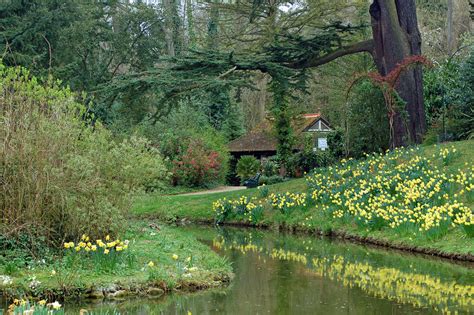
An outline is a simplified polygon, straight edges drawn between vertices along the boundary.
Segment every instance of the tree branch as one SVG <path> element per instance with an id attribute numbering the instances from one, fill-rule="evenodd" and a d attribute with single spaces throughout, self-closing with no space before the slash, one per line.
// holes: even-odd
<path id="1" fill-rule="evenodd" d="M 303 60 L 293 62 L 286 65 L 287 67 L 295 69 L 299 69 L 315 67 L 328 63 L 340 57 L 352 54 L 363 52 L 367 52 L 373 54 L 374 44 L 372 39 L 360 42 L 347 46 L 341 48 L 337 50 L 327 54 L 323 56 L 313 56 Z"/>

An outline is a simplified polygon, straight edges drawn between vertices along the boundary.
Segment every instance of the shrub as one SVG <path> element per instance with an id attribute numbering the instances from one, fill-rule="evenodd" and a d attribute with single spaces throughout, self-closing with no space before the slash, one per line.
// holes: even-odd
<path id="1" fill-rule="evenodd" d="M 314 169 L 320 167 L 324 167 L 328 166 L 334 162 L 334 158 L 331 152 L 318 150 L 317 152 L 303 150 L 293 155 L 290 161 L 290 174 L 295 177 L 301 177 L 304 172 L 309 172 Z"/>
<path id="2" fill-rule="evenodd" d="M 174 182 L 180 185 L 199 187 L 200 186 L 209 186 L 222 180 L 223 168 L 223 158 L 217 151 L 213 151 L 206 148 L 203 142 L 198 140 L 192 140 L 186 152 L 173 161 L 174 164 L 173 173 Z"/>
<path id="3" fill-rule="evenodd" d="M 249 156 L 242 156 L 237 163 L 236 170 L 237 174 L 240 178 L 242 182 L 252 177 L 259 171 L 260 167 L 260 162 L 253 156 L 247 155 Z"/>
<path id="4" fill-rule="evenodd" d="M 75 101 L 75 96 L 68 89 L 60 88 L 55 81 L 42 85 L 23 68 L 7 68 L 0 66 L 0 196 L 0 233 L 11 236 L 29 234 L 33 237 L 40 236 L 58 246 L 65 237 L 76 238 L 84 233 L 94 234 L 117 233 L 125 227 L 123 219 L 131 204 L 132 195 L 149 183 L 163 180 L 167 174 L 164 164 L 159 154 L 146 140 L 134 137 L 118 143 L 114 141 L 111 134 L 98 122 L 92 123 L 85 106 Z"/>
<path id="5" fill-rule="evenodd" d="M 289 180 L 289 178 L 277 175 L 266 177 L 268 176 L 261 176 L 259 183 L 263 185 L 270 185 L 280 183 Z"/>
<path id="6" fill-rule="evenodd" d="M 263 175 L 268 176 L 268 177 L 271 176 L 279 175 L 280 166 L 276 158 L 270 158 L 263 161 L 262 165 Z"/>
<path id="7" fill-rule="evenodd" d="M 224 183 L 228 169 L 229 159 L 229 155 L 224 135 L 211 127 L 206 118 L 197 109 L 191 116 L 188 108 L 194 104 L 182 104 L 183 106 L 172 111 L 169 116 L 154 125 L 149 123 L 142 123 L 137 131 L 152 140 L 154 145 L 158 147 L 163 156 L 169 161 L 169 168 L 172 173 L 173 184 L 194 187 L 199 186 L 208 187 Z"/>

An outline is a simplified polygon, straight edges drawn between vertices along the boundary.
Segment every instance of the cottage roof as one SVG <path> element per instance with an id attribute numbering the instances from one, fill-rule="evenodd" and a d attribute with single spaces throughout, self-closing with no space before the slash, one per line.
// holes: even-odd
<path id="1" fill-rule="evenodd" d="M 277 141 L 272 126 L 272 118 L 266 119 L 249 132 L 246 134 L 230 142 L 228 145 L 230 152 L 261 152 L 276 151 L 277 147 Z M 306 131 L 317 122 L 321 119 L 328 126 L 329 126 L 328 122 L 323 119 L 319 113 L 313 113 L 309 114 L 304 114 L 293 120 L 292 125 L 295 134 L 299 134 Z"/>

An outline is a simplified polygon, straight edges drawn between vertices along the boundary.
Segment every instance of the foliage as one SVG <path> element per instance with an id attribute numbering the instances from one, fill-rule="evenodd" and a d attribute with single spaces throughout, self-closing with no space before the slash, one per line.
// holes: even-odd
<path id="1" fill-rule="evenodd" d="M 271 157 L 262 161 L 262 169 L 263 175 L 268 177 L 271 176 L 279 175 L 280 166 L 276 158 L 275 157 Z"/>
<path id="2" fill-rule="evenodd" d="M 389 142 L 389 146 L 392 150 L 395 146 L 395 141 L 396 133 L 401 131 L 395 129 L 395 120 L 397 115 L 401 116 L 401 106 L 396 106 L 401 101 L 396 92 L 396 87 L 398 86 L 400 78 L 404 72 L 405 72 L 410 68 L 419 65 L 431 66 L 431 62 L 424 56 L 420 55 L 414 55 L 406 57 L 385 75 L 383 75 L 378 72 L 370 72 L 366 74 L 359 74 L 349 88 L 349 92 L 353 85 L 362 79 L 368 79 L 376 86 L 381 89 L 389 120 L 389 134 L 390 138 Z"/>
<path id="3" fill-rule="evenodd" d="M 109 122 L 112 117 L 110 103 L 105 103 L 101 93 L 96 93 L 97 86 L 108 82 L 125 71 L 142 71 L 151 66 L 162 54 L 164 41 L 162 12 L 140 2 L 109 1 L 85 2 L 78 1 L 62 2 L 51 0 L 25 2 L 9 1 L 2 5 L 0 28 L 0 46 L 4 47 L 3 62 L 9 66 L 20 65 L 26 67 L 36 75 L 52 74 L 77 92 L 87 91 L 101 106 L 93 109 L 103 121 Z M 126 102 L 138 112 L 140 104 L 130 99 Z"/>
<path id="4" fill-rule="evenodd" d="M 259 183 L 260 182 L 263 186 L 263 184 L 267 185 L 271 185 L 284 182 L 289 180 L 289 178 L 278 175 L 274 175 L 270 176 L 261 176 Z"/>
<path id="5" fill-rule="evenodd" d="M 57 82 L 49 81 L 43 85 L 24 68 L 7 68 L 1 65 L 0 121 L 1 156 L 0 165 L 0 192 L 1 230 L 3 234 L 11 236 L 27 234 L 58 244 L 65 237 L 77 237 L 84 233 L 97 233 L 118 232 L 124 228 L 123 219 L 131 203 L 133 195 L 148 183 L 165 179 L 166 172 L 162 159 L 156 150 L 150 147 L 146 140 L 134 137 L 115 143 L 110 133 L 98 122 L 91 124 L 88 108 L 74 101 L 75 95 L 68 90 L 59 88 Z"/>
<path id="6" fill-rule="evenodd" d="M 356 157 L 361 157 L 364 153 L 373 152 L 380 152 L 384 151 L 388 148 L 389 134 L 388 118 L 386 114 L 382 92 L 376 88 L 369 82 L 362 82 L 354 87 L 347 104 L 346 121 L 344 133 L 345 149 L 349 156 Z"/>
<path id="7" fill-rule="evenodd" d="M 320 167 L 324 167 L 328 166 L 333 163 L 334 159 L 330 151 L 326 150 L 319 150 L 315 151 L 311 150 L 303 150 L 296 153 L 290 158 L 289 165 L 289 173 L 294 177 L 301 177 L 305 173 L 307 173 L 316 168 Z"/>
<path id="8" fill-rule="evenodd" d="M 246 156 L 242 156 L 238 161 L 236 167 L 236 172 L 239 177 L 240 177 L 241 181 L 242 182 L 254 176 L 260 169 L 260 163 L 258 159 L 253 156 L 248 155 Z"/>
<path id="9" fill-rule="evenodd" d="M 346 156 L 346 151 L 345 140 L 344 131 L 340 128 L 335 128 L 334 130 L 328 133 L 327 137 L 327 141 L 329 149 L 333 157 L 338 160 Z"/>
<path id="10" fill-rule="evenodd" d="M 431 129 L 426 139 L 427 143 L 432 142 L 465 139 L 469 137 L 473 132 L 474 128 L 473 96 L 474 92 L 472 87 L 474 84 L 474 80 L 472 74 L 474 67 L 474 59 L 472 52 L 465 61 L 458 58 L 451 58 L 441 63 L 426 73 L 424 77 L 424 90 L 425 102 L 427 110 L 427 116 Z"/>
<path id="11" fill-rule="evenodd" d="M 148 123 L 141 123 L 137 129 L 137 132 L 150 139 L 155 146 L 158 147 L 163 156 L 168 159 L 169 168 L 172 174 L 173 184 L 184 185 L 190 187 L 202 186 L 207 187 L 223 183 L 228 170 L 229 156 L 225 136 L 220 132 L 211 127 L 205 115 L 197 107 L 193 115 L 189 115 L 189 107 L 194 106 L 201 106 L 197 101 L 190 104 L 184 104 L 170 113 L 169 116 L 160 120 L 156 124 Z"/>
<path id="12" fill-rule="evenodd" d="M 223 181 L 223 171 L 224 168 L 222 156 L 216 151 L 212 151 L 206 148 L 203 141 L 193 139 L 189 143 L 189 145 L 185 152 L 173 160 L 174 167 L 172 169 L 173 179 L 176 184 L 193 187 L 197 187 L 215 184 Z"/>

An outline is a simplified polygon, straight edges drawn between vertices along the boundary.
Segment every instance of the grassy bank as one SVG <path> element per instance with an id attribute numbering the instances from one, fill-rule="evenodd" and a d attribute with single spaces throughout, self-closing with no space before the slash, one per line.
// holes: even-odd
<path id="1" fill-rule="evenodd" d="M 46 257 L 27 267 L 0 266 L 0 276 L 0 290 L 4 296 L 15 298 L 31 296 L 45 298 L 51 301 L 65 297 L 82 296 L 96 299 L 109 298 L 116 298 L 131 295 L 160 295 L 171 290 L 193 291 L 199 289 L 218 286 L 229 281 L 232 274 L 230 266 L 224 258 L 220 257 L 194 238 L 177 229 L 144 222 L 132 224 L 122 241 L 112 244 L 112 239 L 104 240 L 104 247 L 100 247 L 95 240 L 76 240 L 73 246 L 66 245 L 64 257 Z"/>
<path id="2" fill-rule="evenodd" d="M 257 189 L 198 196 L 148 196 L 135 204 L 134 215 L 156 217 L 169 222 L 185 218 L 192 221 L 213 222 L 216 218 L 220 221 L 250 225 L 270 226 L 310 232 L 320 232 L 372 243 L 444 256 L 471 260 L 474 256 L 474 242 L 472 236 L 472 210 L 474 205 L 472 177 L 474 141 L 470 140 L 445 145 L 424 147 L 417 150 L 405 150 L 391 155 L 371 157 L 360 161 L 349 161 L 330 169 L 320 170 L 306 178 Z M 364 188 L 366 182 L 371 184 Z"/>

